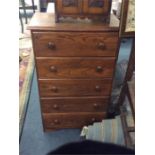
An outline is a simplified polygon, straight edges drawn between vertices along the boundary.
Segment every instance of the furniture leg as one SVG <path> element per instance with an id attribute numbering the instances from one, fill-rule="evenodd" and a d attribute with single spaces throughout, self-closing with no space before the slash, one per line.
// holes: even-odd
<path id="1" fill-rule="evenodd" d="M 33 12 L 34 14 L 35 12 L 34 0 L 32 0 L 32 4 Z"/>
<path id="2" fill-rule="evenodd" d="M 24 32 L 24 27 L 21 14 L 19 10 L 19 18 L 20 20 L 22 33 Z"/>
<path id="3" fill-rule="evenodd" d="M 25 24 L 29 23 L 28 22 L 27 17 L 25 4 L 25 0 L 21 0 L 23 8 L 25 20 Z"/>

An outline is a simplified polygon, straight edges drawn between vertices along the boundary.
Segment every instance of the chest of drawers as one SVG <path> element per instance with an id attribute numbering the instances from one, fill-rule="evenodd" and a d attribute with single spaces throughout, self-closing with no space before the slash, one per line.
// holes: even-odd
<path id="1" fill-rule="evenodd" d="M 82 24 L 72 23 L 74 24 L 58 23 L 54 23 L 54 15 L 46 13 L 36 13 L 32 19 L 29 28 L 31 30 L 36 66 L 41 108 L 42 119 L 44 131 L 48 131 L 66 128 L 80 128 L 85 125 L 91 124 L 95 121 L 100 121 L 106 117 L 112 86 L 112 82 L 114 71 L 117 54 L 118 34 L 118 28 L 116 27 L 103 26 L 102 24 Z"/>

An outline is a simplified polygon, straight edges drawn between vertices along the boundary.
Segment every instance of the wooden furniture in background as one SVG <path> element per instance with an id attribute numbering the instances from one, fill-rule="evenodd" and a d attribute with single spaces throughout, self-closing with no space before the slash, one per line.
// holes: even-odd
<path id="1" fill-rule="evenodd" d="M 133 122 L 135 121 L 135 81 L 133 77 L 133 74 L 135 70 L 135 40 L 133 37 L 133 42 L 130 56 L 128 64 L 128 68 L 127 69 L 126 74 L 121 91 L 118 102 L 118 109 L 120 109 L 120 111 L 122 122 L 123 129 L 125 137 L 126 146 L 129 147 L 134 148 L 135 142 L 132 137 L 131 134 L 135 135 L 135 125 L 133 124 L 133 126 L 128 126 L 127 121 L 127 115 L 128 115 L 126 111 L 124 112 L 123 108 L 122 108 L 126 97 L 128 98 L 129 104 L 130 110 L 131 108 L 132 116 Z"/>
<path id="2" fill-rule="evenodd" d="M 132 114 L 135 121 L 135 80 L 131 80 L 133 81 L 128 81 L 127 86 L 127 94 L 129 101 L 132 112 Z"/>
<path id="3" fill-rule="evenodd" d="M 62 17 L 69 17 L 80 18 L 87 17 L 92 19 L 94 18 L 98 18 L 104 22 L 109 22 L 111 6 L 111 0 L 57 0 L 55 1 L 56 5 L 56 21 L 59 22 L 59 18 Z"/>
<path id="4" fill-rule="evenodd" d="M 127 111 L 124 111 L 121 105 L 121 115 L 122 125 L 124 133 L 125 139 L 125 143 L 127 147 L 134 148 L 135 146 L 135 141 L 133 137 L 130 135 L 133 134 L 134 136 L 135 132 L 135 127 L 134 122 L 132 126 L 129 126 L 127 122 L 127 118 L 128 116 Z M 132 117 L 129 119 L 133 119 L 133 123 L 135 119 L 135 81 L 133 80 L 128 82 L 127 83 L 127 88 L 126 92 L 125 92 L 129 102 L 129 106 L 132 112 Z"/>
<path id="5" fill-rule="evenodd" d="M 104 24 L 102 22 L 94 23 L 56 23 L 54 14 L 48 13 L 36 13 L 32 19 L 28 28 L 31 30 L 32 35 L 35 58 L 37 73 L 41 109 L 44 131 L 48 131 L 65 128 L 80 128 L 86 125 L 92 124 L 95 121 L 100 121 L 105 118 L 106 118 L 109 101 L 111 93 L 114 70 L 117 57 L 118 33 L 118 26 L 114 25 Z"/>
<path id="6" fill-rule="evenodd" d="M 20 11 L 19 12 L 19 16 L 21 27 L 21 31 L 23 34 L 24 30 L 24 25 L 22 19 L 22 17 Z"/>
<path id="7" fill-rule="evenodd" d="M 24 29 L 23 18 L 25 18 L 25 24 L 29 23 L 28 22 L 28 17 L 27 10 L 31 10 L 32 8 L 34 14 L 36 12 L 34 11 L 38 8 L 37 7 L 34 3 L 34 0 L 31 0 L 32 5 L 26 5 L 25 0 L 19 0 L 19 17 L 21 25 L 21 32 L 24 33 Z"/>
<path id="8" fill-rule="evenodd" d="M 123 83 L 123 84 L 119 98 L 118 103 L 118 110 L 119 108 L 123 103 L 125 99 L 125 97 L 127 90 L 127 82 L 131 80 L 133 75 L 133 73 L 135 70 L 135 40 L 133 37 L 132 47 L 129 60 L 128 65 L 128 66 L 125 77 Z"/>
<path id="9" fill-rule="evenodd" d="M 134 37 L 135 35 L 135 0 L 122 0 L 121 11 L 120 27 L 120 29 L 119 36 L 122 37 Z"/>

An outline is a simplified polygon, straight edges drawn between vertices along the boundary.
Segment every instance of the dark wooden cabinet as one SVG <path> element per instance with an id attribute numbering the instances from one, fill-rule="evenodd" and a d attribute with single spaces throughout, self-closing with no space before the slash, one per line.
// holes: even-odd
<path id="1" fill-rule="evenodd" d="M 106 117 L 112 86 L 112 82 L 117 55 L 118 37 L 118 27 L 111 26 L 107 24 L 105 25 L 101 22 L 97 24 L 88 23 L 84 24 L 76 23 L 55 23 L 55 15 L 48 13 L 36 13 L 32 19 L 29 28 L 31 30 L 36 67 L 40 99 L 41 110 L 43 123 L 44 131 L 48 131 L 65 128 L 79 128 L 85 125 L 89 125 L 95 121 L 100 121 Z"/>
<path id="2" fill-rule="evenodd" d="M 103 21 L 106 22 L 110 21 L 109 20 L 111 7 L 111 0 L 57 0 L 55 1 L 56 5 L 56 18 L 58 23 L 60 17 L 76 17 L 74 18 L 81 17 L 79 18 L 84 17 L 82 18 L 87 17 L 92 19 L 94 18 L 98 18 Z"/>

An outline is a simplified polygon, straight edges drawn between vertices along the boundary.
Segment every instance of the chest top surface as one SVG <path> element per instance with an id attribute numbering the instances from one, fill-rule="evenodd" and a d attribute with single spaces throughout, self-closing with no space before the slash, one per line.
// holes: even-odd
<path id="1" fill-rule="evenodd" d="M 107 31 L 117 32 L 119 29 L 119 22 L 117 18 L 113 15 L 111 15 L 110 20 L 110 24 L 104 24 L 99 22 L 93 23 L 90 22 L 86 23 L 76 23 L 78 22 L 70 23 L 66 22 L 58 23 L 55 22 L 55 15 L 52 13 L 35 13 L 30 22 L 28 29 L 33 31 L 37 30 L 42 31 L 56 31 L 54 32 L 60 31 L 64 32 L 69 31 L 81 32 L 82 31 L 87 32 L 85 31 L 92 32 L 109 32 Z"/>

